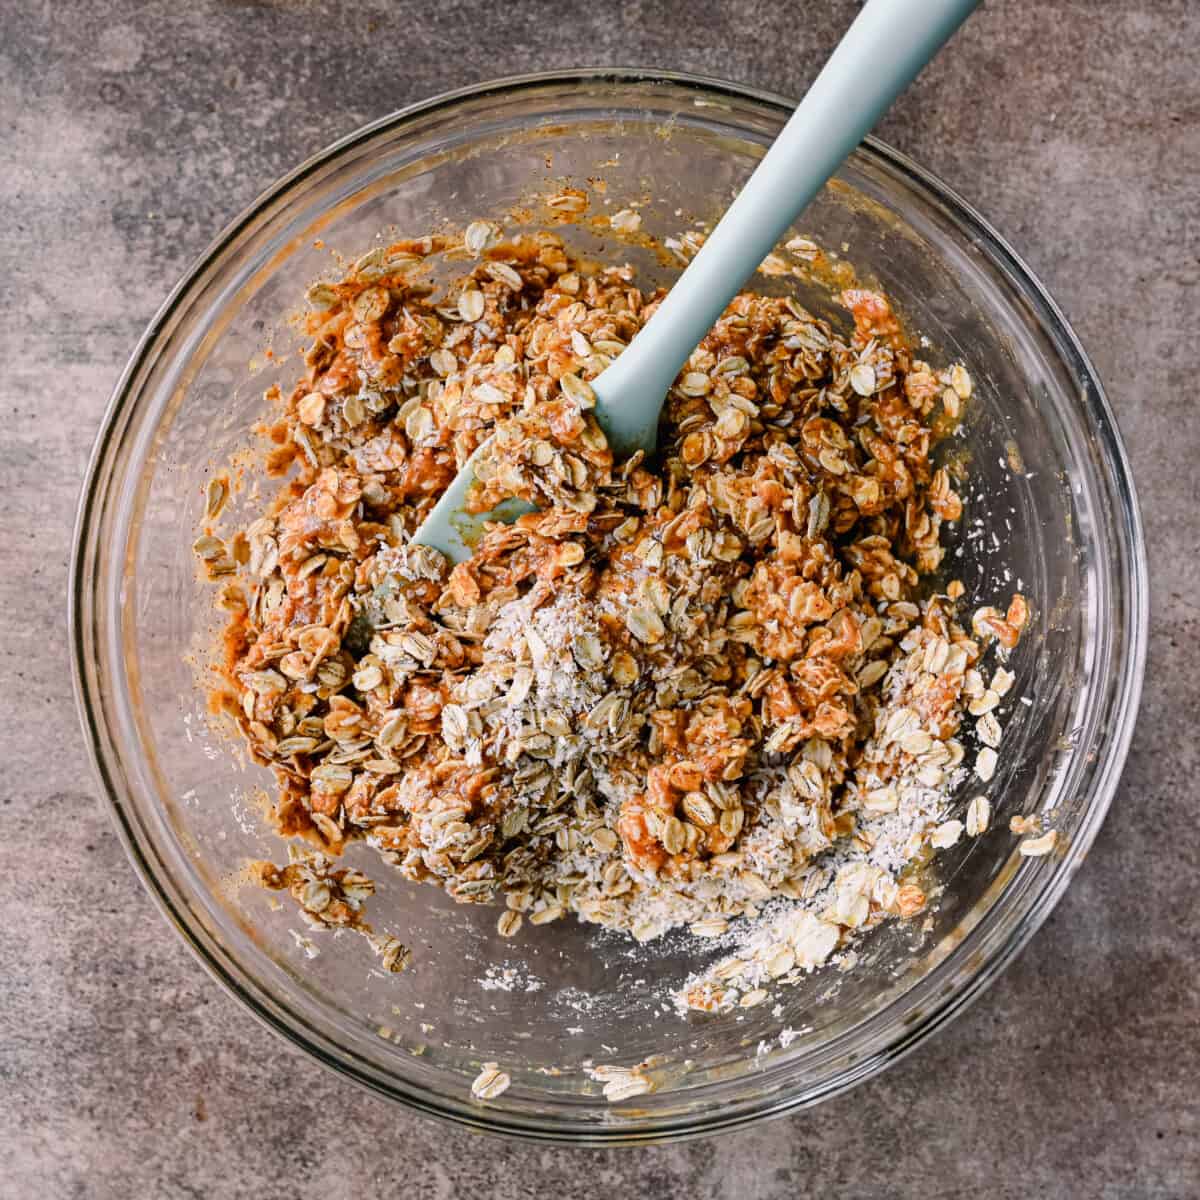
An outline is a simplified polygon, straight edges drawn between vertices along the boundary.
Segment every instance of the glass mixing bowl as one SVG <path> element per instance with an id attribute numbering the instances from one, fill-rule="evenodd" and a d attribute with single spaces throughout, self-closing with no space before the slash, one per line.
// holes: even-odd
<path id="1" fill-rule="evenodd" d="M 977 604 L 1003 600 L 1019 585 L 1036 618 L 1012 659 L 1016 677 L 989 832 L 941 854 L 942 896 L 924 926 L 886 924 L 867 938 L 852 970 L 824 969 L 757 1008 L 684 1020 L 662 1010 L 663 986 L 681 981 L 705 956 L 681 940 L 644 946 L 566 920 L 501 942 L 492 909 L 455 906 L 442 893 L 372 869 L 381 886 L 368 917 L 415 949 L 414 965 L 399 976 L 384 975 L 359 937 L 317 935 L 318 956 L 307 958 L 295 910 L 238 881 L 246 860 L 282 857 L 251 801 L 270 778 L 236 759 L 208 726 L 195 675 L 213 624 L 211 585 L 199 581 L 190 548 L 211 468 L 245 445 L 265 387 L 297 372 L 297 340 L 280 318 L 330 265 L 330 248 L 356 256 L 387 226 L 411 234 L 509 211 L 535 195 L 602 174 L 608 189 L 596 204 L 643 201 L 643 227 L 660 237 L 719 215 L 790 113 L 786 100 L 715 81 L 624 70 L 525 76 L 451 94 L 388 117 L 339 142 L 283 179 L 215 241 L 157 314 L 117 387 L 94 452 L 78 518 L 71 590 L 73 652 L 79 704 L 91 751 L 126 847 L 148 889 L 212 974 L 264 1022 L 321 1061 L 407 1106 L 473 1126 L 537 1138 L 602 1143 L 677 1137 L 728 1128 L 810 1104 L 867 1078 L 911 1049 L 977 997 L 1046 917 L 1086 854 L 1114 793 L 1134 722 L 1145 652 L 1147 599 L 1143 541 L 1128 464 L 1098 378 L 1060 312 L 1011 249 L 958 196 L 901 156 L 874 141 L 863 145 L 796 226 L 890 292 L 911 330 L 928 337 L 935 362 L 965 361 L 977 383 L 963 435 L 973 484 L 950 562 Z M 656 1091 L 616 1105 L 606 1103 L 586 1064 L 634 1064 L 650 1056 Z M 1054 855 L 1022 859 L 1007 823 L 1016 813 L 1045 813 L 1060 835 Z M 513 1086 L 488 1104 L 471 1100 L 469 1086 L 487 1060 L 510 1072 Z M 647 277 L 670 280 L 671 267 L 581 229 L 599 256 L 634 257 Z M 372 852 L 351 852 L 355 865 L 380 867 Z M 829 310 L 829 300 L 813 291 L 805 302 Z"/>

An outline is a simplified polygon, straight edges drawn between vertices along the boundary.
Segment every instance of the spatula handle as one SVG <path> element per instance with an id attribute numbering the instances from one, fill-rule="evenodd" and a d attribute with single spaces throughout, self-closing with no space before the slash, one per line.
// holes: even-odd
<path id="1" fill-rule="evenodd" d="M 604 374 L 604 393 L 615 401 L 602 422 L 615 442 L 653 445 L 657 413 L 636 412 L 636 401 L 623 413 L 625 397 L 663 396 L 689 356 L 743 284 L 877 120 L 975 8 L 979 0 L 869 0 L 798 107 L 722 219 L 642 331 Z M 630 428 L 610 429 L 628 419 Z"/>

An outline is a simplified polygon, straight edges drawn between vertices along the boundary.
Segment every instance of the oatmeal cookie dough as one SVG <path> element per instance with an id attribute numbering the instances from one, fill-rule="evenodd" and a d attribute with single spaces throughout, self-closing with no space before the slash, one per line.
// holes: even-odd
<path id="1" fill-rule="evenodd" d="M 203 556 L 231 615 L 221 704 L 278 780 L 276 827 L 335 856 L 349 839 L 365 841 L 402 874 L 471 903 L 499 903 L 504 936 L 569 914 L 647 939 L 681 924 L 706 937 L 778 900 L 796 905 L 790 925 L 764 941 L 761 967 L 693 983 L 684 1000 L 699 1009 L 747 1002 L 762 980 L 813 967 L 861 928 L 921 910 L 925 896 L 904 871 L 926 848 L 954 840 L 951 795 L 968 770 L 959 726 L 998 689 L 979 672 L 986 642 L 1013 646 L 1029 616 L 1021 597 L 962 626 L 955 615 L 961 584 L 936 594 L 927 581 L 943 564 L 942 530 L 963 512 L 951 478 L 932 458 L 972 391 L 964 368 L 937 369 L 917 356 L 884 295 L 856 287 L 840 294 L 846 320 L 836 327 L 789 299 L 743 291 L 692 355 L 667 397 L 656 456 L 615 461 L 593 416 L 590 384 L 647 322 L 663 292 L 643 290 L 626 266 L 584 271 L 552 233 L 503 242 L 475 225 L 464 238 L 408 241 L 371 252 L 340 282 L 311 289 L 305 378 L 289 393 L 271 393 L 268 470 L 289 479 L 280 498 L 228 545 L 207 533 Z M 480 511 L 511 495 L 533 502 L 538 511 L 484 533 L 471 560 L 454 566 L 410 537 L 467 457 L 491 436 L 473 502 Z M 472 251 L 478 260 L 444 292 L 434 294 L 413 267 L 445 248 Z M 995 716 L 975 769 L 982 782 L 994 768 Z M 297 868 L 272 884 L 326 894 Z M 985 797 L 966 820 L 986 827 Z"/>

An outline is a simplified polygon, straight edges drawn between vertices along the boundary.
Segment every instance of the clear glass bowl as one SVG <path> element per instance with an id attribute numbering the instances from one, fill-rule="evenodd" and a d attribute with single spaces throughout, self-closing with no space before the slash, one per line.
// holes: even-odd
<path id="1" fill-rule="evenodd" d="M 911 329 L 929 337 L 936 362 L 966 361 L 977 384 L 964 433 L 973 483 L 963 531 L 981 518 L 986 537 L 963 537 L 950 561 L 979 603 L 1006 597 L 1018 580 L 1037 618 L 1013 659 L 1022 703 L 1011 704 L 990 832 L 941 855 L 944 891 L 927 927 L 884 925 L 866 940 L 854 970 L 819 972 L 769 1006 L 683 1020 L 662 1011 L 661 990 L 697 966 L 695 943 L 633 949 L 625 940 L 569 921 L 529 931 L 514 943 L 497 939 L 494 910 L 465 908 L 383 871 L 369 919 L 415 948 L 411 970 L 386 977 L 356 936 L 319 939 L 319 957 L 304 957 L 295 912 L 238 880 L 245 861 L 282 855 L 250 800 L 266 774 L 236 762 L 208 727 L 194 677 L 213 624 L 210 585 L 199 582 L 190 548 L 209 470 L 245 444 L 265 387 L 296 372 L 295 336 L 279 319 L 330 264 L 328 247 L 356 255 L 386 226 L 411 234 L 506 211 L 531 196 L 602 173 L 611 204 L 645 199 L 644 226 L 660 236 L 718 216 L 789 114 L 784 100 L 715 81 L 626 71 L 535 75 L 454 93 L 391 116 L 341 141 L 285 178 L 219 236 L 157 314 L 117 387 L 94 452 L 79 512 L 71 590 L 73 652 L 79 703 L 92 754 L 128 851 L 147 887 L 212 974 L 269 1026 L 335 1069 L 416 1109 L 482 1128 L 538 1138 L 600 1143 L 671 1138 L 728 1128 L 813 1103 L 872 1075 L 922 1041 L 981 992 L 1047 916 L 1090 846 L 1112 797 L 1132 730 L 1143 668 L 1147 604 L 1143 541 L 1128 464 L 1098 379 L 1061 313 L 1014 253 L 958 196 L 901 156 L 874 141 L 863 146 L 796 227 L 887 288 Z M 588 1062 L 631 1064 L 653 1055 L 656 1091 L 610 1106 L 583 1068 Z M 1061 837 L 1053 856 L 1019 858 L 1009 817 L 1048 812 Z M 469 1084 L 489 1059 L 512 1074 L 512 1088 L 487 1105 L 470 1100 Z M 671 269 L 634 252 L 645 277 L 670 279 Z M 514 966 L 512 977 L 485 976 L 494 961 Z M 785 1049 L 777 1041 L 784 1026 L 801 1032 Z M 829 309 L 816 290 L 805 301 Z"/>

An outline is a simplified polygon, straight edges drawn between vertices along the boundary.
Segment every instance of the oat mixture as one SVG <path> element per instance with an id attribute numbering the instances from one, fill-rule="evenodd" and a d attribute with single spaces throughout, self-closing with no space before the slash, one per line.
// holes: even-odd
<path id="1" fill-rule="evenodd" d="M 281 834 L 309 841 L 285 868 L 262 867 L 263 883 L 292 891 L 314 925 L 362 927 L 393 969 L 407 956 L 396 939 L 374 937 L 360 917 L 371 881 L 336 867 L 344 843 L 360 838 L 407 878 L 441 887 L 461 902 L 496 904 L 501 935 L 573 915 L 648 940 L 680 924 L 714 938 L 735 918 L 769 912 L 743 950 L 680 990 L 680 1006 L 714 1010 L 764 999 L 764 982 L 811 969 L 880 920 L 920 913 L 927 897 L 910 869 L 934 850 L 987 827 L 990 803 L 980 794 L 957 820 L 951 795 L 971 770 L 983 786 L 995 771 L 999 707 L 1013 676 L 982 661 L 990 642 L 1011 650 L 1029 616 L 1023 598 L 958 619 L 961 583 L 930 594 L 943 560 L 942 529 L 963 513 L 950 476 L 930 460 L 935 443 L 952 433 L 973 387 L 961 365 L 939 370 L 918 358 L 883 294 L 846 289 L 843 332 L 789 300 L 743 291 L 696 350 L 666 400 L 656 459 L 615 462 L 592 412 L 594 379 L 643 326 L 663 293 L 642 291 L 628 267 L 582 268 L 550 232 L 502 242 L 496 226 L 477 221 L 461 237 L 401 242 L 363 257 L 341 282 L 309 290 L 307 373 L 291 393 L 271 392 L 269 473 L 290 479 L 271 509 L 226 542 L 209 530 L 196 544 L 230 616 L 221 704 L 280 782 L 274 820 Z M 475 507 L 518 495 L 539 508 L 513 525 L 490 526 L 470 561 L 454 566 L 409 538 L 461 464 L 490 435 Z M 437 292 L 420 280 L 423 258 L 448 251 L 464 259 L 461 278 Z M 964 718 L 975 722 L 981 749 L 968 755 L 958 737 Z M 227 496 L 223 482 L 209 492 L 213 520 Z M 507 1084 L 500 1074 L 478 1084 L 485 1093 Z"/>

